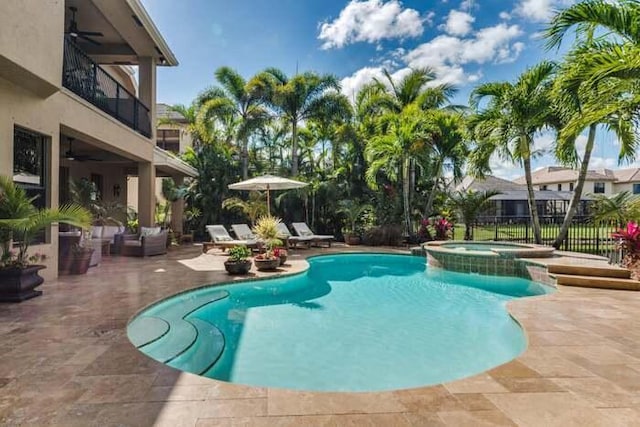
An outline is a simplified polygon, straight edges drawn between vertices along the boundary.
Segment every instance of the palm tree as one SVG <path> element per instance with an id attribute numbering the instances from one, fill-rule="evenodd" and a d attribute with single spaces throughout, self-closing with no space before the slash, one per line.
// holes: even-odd
<path id="1" fill-rule="evenodd" d="M 236 120 L 233 137 L 240 146 L 240 151 L 243 179 L 247 179 L 249 162 L 248 147 L 249 138 L 253 132 L 267 121 L 268 113 L 264 106 L 264 99 L 259 87 L 246 81 L 243 77 L 234 70 L 228 67 L 220 67 L 215 72 L 215 76 L 222 88 L 212 88 L 206 95 L 207 100 L 201 100 L 201 107 L 199 113 L 202 121 L 213 117 L 225 120 Z"/>
<path id="2" fill-rule="evenodd" d="M 637 215 L 639 206 L 638 198 L 627 191 L 624 191 L 611 196 L 600 194 L 593 195 L 593 199 L 591 202 L 591 219 L 596 223 L 609 222 L 613 222 L 616 226 L 620 226 Z"/>
<path id="3" fill-rule="evenodd" d="M 235 197 L 225 199 L 222 203 L 222 208 L 232 210 L 236 209 L 241 211 L 249 218 L 252 227 L 255 224 L 258 218 L 267 214 L 266 194 L 256 191 L 249 192 L 249 199 L 245 200 Z"/>
<path id="4" fill-rule="evenodd" d="M 66 205 L 56 209 L 37 209 L 32 203 L 35 198 L 29 198 L 24 190 L 16 185 L 10 176 L 0 176 L 0 247 L 2 251 L 0 258 L 0 267 L 25 267 L 28 263 L 28 248 L 36 234 L 50 225 L 57 222 L 62 222 L 87 229 L 90 225 L 92 217 L 90 212 L 85 208 L 75 204 Z M 11 243 L 15 240 L 18 244 L 18 254 L 12 260 Z"/>
<path id="5" fill-rule="evenodd" d="M 588 58 L 590 66 L 586 69 L 587 73 L 576 77 L 583 80 L 597 81 L 606 77 L 637 78 L 640 72 L 640 27 L 638 23 L 640 18 L 640 3 L 636 0 L 619 0 L 615 2 L 604 0 L 587 0 L 575 4 L 557 13 L 552 19 L 545 31 L 548 48 L 559 47 L 568 31 L 575 27 L 578 40 L 591 45 L 592 50 Z M 596 39 L 595 35 L 597 30 L 604 30 L 606 34 Z"/>
<path id="6" fill-rule="evenodd" d="M 412 162 L 423 164 L 427 162 L 431 151 L 430 139 L 432 130 L 431 125 L 424 111 L 419 108 L 417 104 L 406 106 L 401 112 L 387 112 L 377 119 L 377 132 L 368 142 L 365 149 L 365 153 L 368 163 L 366 174 L 366 179 L 369 185 L 376 190 L 378 186 L 378 173 L 381 172 L 392 182 L 402 181 L 403 218 L 405 235 L 410 236 L 412 232 L 410 201 L 411 183 L 411 166 Z"/>
<path id="7" fill-rule="evenodd" d="M 618 162 L 631 161 L 635 158 L 640 141 L 634 125 L 640 117 L 640 88 L 636 82 L 614 78 L 607 78 L 599 81 L 583 80 L 579 82 L 573 78 L 578 74 L 582 74 L 586 63 L 590 60 L 586 51 L 580 48 L 569 54 L 556 81 L 554 91 L 560 114 L 564 119 L 556 143 L 556 157 L 564 164 L 579 168 L 577 183 L 562 225 L 552 246 L 559 248 L 566 237 L 581 200 L 592 152 L 594 148 L 598 126 L 602 125 L 610 132 L 616 135 L 620 143 Z M 588 134 L 583 156 L 579 158 L 575 144 L 577 137 L 586 127 Z"/>
<path id="8" fill-rule="evenodd" d="M 556 68 L 555 63 L 544 61 L 521 74 L 515 83 L 505 82 L 482 83 L 471 92 L 471 103 L 478 113 L 470 118 L 470 125 L 476 145 L 471 157 L 472 168 L 479 176 L 490 170 L 489 161 L 493 154 L 497 154 L 506 159 L 517 162 L 524 168 L 527 188 L 529 209 L 536 244 L 542 242 L 540 225 L 532 182 L 531 161 L 535 153 L 533 143 L 534 135 L 549 124 L 553 116 L 549 103 L 552 78 Z M 479 108 L 481 102 L 488 99 L 488 103 L 483 109 Z"/>
<path id="9" fill-rule="evenodd" d="M 289 78 L 279 69 L 269 68 L 255 78 L 251 84 L 267 97 L 269 103 L 291 127 L 291 146 L 292 156 L 291 173 L 294 177 L 298 174 L 299 166 L 298 139 L 298 127 L 301 122 L 310 119 L 332 115 L 341 115 L 344 109 L 348 107 L 348 100 L 339 92 L 340 86 L 336 77 L 332 75 L 322 75 L 312 72 L 306 72 Z"/>
<path id="10" fill-rule="evenodd" d="M 603 125 L 617 136 L 620 142 L 619 162 L 633 160 L 640 142 L 634 125 L 639 119 L 640 93 L 637 79 L 640 75 L 640 69 L 637 65 L 638 46 L 640 42 L 640 31 L 637 23 L 640 18 L 640 4 L 636 1 L 621 1 L 616 4 L 602 1 L 586 1 L 572 6 L 556 14 L 546 31 L 549 47 L 559 46 L 568 30 L 575 26 L 578 39 L 577 45 L 568 55 L 556 83 L 557 104 L 565 118 L 565 122 L 558 136 L 556 155 L 560 161 L 573 167 L 580 166 L 576 187 L 562 225 L 553 244 L 557 249 L 566 238 L 570 225 L 579 205 L 595 140 L 598 125 Z M 578 159 L 575 147 L 576 137 L 587 127 L 588 135 L 583 159 Z M 598 40 L 594 39 L 594 32 L 599 26 L 611 32 Z"/>
<path id="11" fill-rule="evenodd" d="M 461 179 L 463 175 L 462 168 L 466 161 L 468 154 L 468 148 L 466 142 L 468 139 L 465 119 L 463 115 L 455 112 L 442 110 L 434 110 L 429 112 L 428 116 L 434 127 L 431 137 L 433 152 L 432 180 L 433 184 L 429 193 L 424 213 L 424 217 L 430 217 L 437 189 L 446 169 L 450 169 L 453 174 L 454 181 Z"/>
<path id="12" fill-rule="evenodd" d="M 449 202 L 452 207 L 458 214 L 459 218 L 465 225 L 465 233 L 464 240 L 472 240 L 472 226 L 476 221 L 478 216 L 481 212 L 489 207 L 492 197 L 501 194 L 499 191 L 486 191 L 482 192 L 478 191 L 469 190 L 467 191 L 460 191 L 455 193 L 450 196 Z"/>

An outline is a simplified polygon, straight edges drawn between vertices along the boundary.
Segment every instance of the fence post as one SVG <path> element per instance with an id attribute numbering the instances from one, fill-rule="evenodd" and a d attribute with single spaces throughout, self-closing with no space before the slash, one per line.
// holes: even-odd
<path id="1" fill-rule="evenodd" d="M 529 222 L 525 222 L 525 243 L 529 243 Z"/>
<path id="2" fill-rule="evenodd" d="M 497 241 L 498 241 L 498 221 L 497 217 L 494 217 L 495 233 L 494 240 Z"/>

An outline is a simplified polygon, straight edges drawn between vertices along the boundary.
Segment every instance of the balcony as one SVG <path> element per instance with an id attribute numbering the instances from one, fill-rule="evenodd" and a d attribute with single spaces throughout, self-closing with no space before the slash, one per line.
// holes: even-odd
<path id="1" fill-rule="evenodd" d="M 144 104 L 94 61 L 79 47 L 71 37 L 65 37 L 62 84 L 63 86 L 137 132 L 148 138 L 152 135 L 150 111 Z"/>

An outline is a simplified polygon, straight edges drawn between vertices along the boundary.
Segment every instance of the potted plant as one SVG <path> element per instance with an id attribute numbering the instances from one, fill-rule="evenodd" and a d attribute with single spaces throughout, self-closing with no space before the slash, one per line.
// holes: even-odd
<path id="1" fill-rule="evenodd" d="M 253 229 L 253 233 L 264 243 L 266 249 L 264 253 L 258 255 L 254 258 L 254 262 L 258 270 L 261 271 L 275 270 L 280 264 L 280 257 L 274 254 L 274 247 L 282 244 L 282 242 L 279 238 L 278 225 L 281 221 L 280 219 L 270 215 L 266 215 L 258 219 Z"/>
<path id="2" fill-rule="evenodd" d="M 286 249 L 281 247 L 278 247 L 273 249 L 274 256 L 278 257 L 280 261 L 281 266 L 285 264 L 287 260 L 288 256 L 288 253 Z"/>
<path id="3" fill-rule="evenodd" d="M 340 206 L 337 212 L 343 214 L 345 217 L 347 224 L 343 233 L 345 239 L 345 243 L 349 245 L 359 245 L 361 242 L 361 237 L 358 231 L 358 227 L 362 217 L 366 213 L 374 208 L 369 204 L 363 204 L 356 200 L 344 200 L 339 203 Z"/>
<path id="4" fill-rule="evenodd" d="M 251 268 L 252 262 L 248 259 L 251 255 L 251 251 L 248 247 L 244 245 L 232 247 L 228 252 L 229 256 L 227 260 L 224 264 L 226 271 L 230 274 L 234 274 L 243 275 L 248 273 Z"/>
<path id="5" fill-rule="evenodd" d="M 37 274 L 44 266 L 36 264 L 43 258 L 37 255 L 29 255 L 29 245 L 37 234 L 53 223 L 62 222 L 87 229 L 91 222 L 91 213 L 86 209 L 77 205 L 69 205 L 56 209 L 37 209 L 32 203 L 34 199 L 27 196 L 25 190 L 15 185 L 10 177 L 0 176 L 0 248 L 2 252 L 0 256 L 0 301 L 18 302 L 41 295 L 41 291 L 36 291 L 35 288 L 42 284 L 44 280 Z M 17 247 L 17 252 L 12 251 L 12 246 Z"/>

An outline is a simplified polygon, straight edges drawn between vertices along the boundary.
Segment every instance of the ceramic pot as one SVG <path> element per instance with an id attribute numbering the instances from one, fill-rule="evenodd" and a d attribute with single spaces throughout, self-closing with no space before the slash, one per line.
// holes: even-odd
<path id="1" fill-rule="evenodd" d="M 19 302 L 41 295 L 42 291 L 34 290 L 44 282 L 43 278 L 37 273 L 46 267 L 42 265 L 33 265 L 23 268 L 18 268 L 0 269 L 0 302 Z"/>

